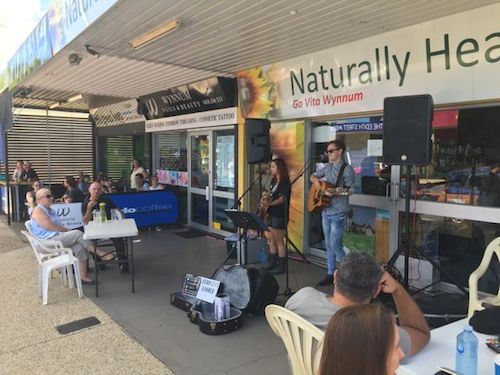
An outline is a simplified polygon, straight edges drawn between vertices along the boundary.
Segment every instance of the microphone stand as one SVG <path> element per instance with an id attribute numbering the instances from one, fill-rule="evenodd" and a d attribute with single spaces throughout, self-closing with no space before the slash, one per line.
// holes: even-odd
<path id="1" fill-rule="evenodd" d="M 249 186 L 242 194 L 242 195 L 238 197 L 235 203 L 230 209 L 237 209 L 239 212 L 242 203 L 241 201 L 246 195 L 254 186 L 258 181 L 262 181 L 262 173 L 259 168 L 258 176 L 251 182 Z M 242 241 L 244 240 L 246 245 L 246 241 L 248 241 L 248 238 L 243 238 L 246 237 L 246 230 L 242 230 L 239 226 L 238 228 L 238 242 L 241 251 Z M 233 247 L 222 264 L 224 265 L 230 258 L 235 250 L 234 245 Z M 245 256 L 246 258 L 246 251 Z"/>
<path id="2" fill-rule="evenodd" d="M 238 197 L 235 203 L 232 207 L 232 209 L 237 209 L 239 210 L 242 203 L 241 202 L 241 201 L 244 197 L 253 187 L 257 181 L 261 181 L 262 179 L 262 175 L 260 171 L 259 170 L 259 175 L 252 181 L 248 188 L 244 191 L 240 197 Z"/>

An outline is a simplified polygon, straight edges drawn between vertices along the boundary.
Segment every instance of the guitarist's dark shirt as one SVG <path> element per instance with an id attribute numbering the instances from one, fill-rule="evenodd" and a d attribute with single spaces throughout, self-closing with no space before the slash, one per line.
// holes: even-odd
<path id="1" fill-rule="evenodd" d="M 274 178 L 271 183 L 270 190 L 272 194 L 271 201 L 275 200 L 281 196 L 285 196 L 287 205 L 283 204 L 269 206 L 268 211 L 269 216 L 276 217 L 280 217 L 285 218 L 285 213 L 288 218 L 288 213 L 290 200 L 291 190 L 289 181 L 281 181 L 276 187 L 276 181 Z"/>
<path id="2" fill-rule="evenodd" d="M 320 179 L 325 180 L 332 185 L 336 185 L 338 174 L 343 163 L 343 161 L 335 163 L 328 163 L 323 170 L 315 173 L 315 176 Z M 326 214 L 331 214 L 347 212 L 349 211 L 349 197 L 347 196 L 333 196 L 330 202 L 330 207 L 325 208 L 324 210 Z M 346 166 L 338 186 L 352 189 L 354 182 L 354 169 L 349 165 Z"/>

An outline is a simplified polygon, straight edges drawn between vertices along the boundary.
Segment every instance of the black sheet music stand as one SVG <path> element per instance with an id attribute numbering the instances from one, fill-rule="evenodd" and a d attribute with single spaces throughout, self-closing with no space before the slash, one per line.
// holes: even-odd
<path id="1" fill-rule="evenodd" d="M 256 230 L 260 232 L 269 231 L 268 227 L 257 214 L 249 212 L 244 211 L 240 211 L 233 209 L 226 209 L 225 212 L 227 216 L 231 219 L 240 230 L 239 240 L 240 246 L 240 250 L 237 259 L 240 264 L 246 264 L 247 250 L 248 242 L 247 232 L 251 229 Z M 243 243 L 243 249 L 241 244 Z"/>

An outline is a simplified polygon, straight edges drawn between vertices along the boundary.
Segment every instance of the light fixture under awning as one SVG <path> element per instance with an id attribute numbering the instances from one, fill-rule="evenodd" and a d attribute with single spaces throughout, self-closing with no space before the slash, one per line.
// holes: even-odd
<path id="1" fill-rule="evenodd" d="M 129 44 L 135 49 L 139 48 L 158 39 L 163 36 L 172 31 L 176 30 L 180 25 L 180 20 L 171 20 L 155 28 L 140 36 L 129 41 Z"/>

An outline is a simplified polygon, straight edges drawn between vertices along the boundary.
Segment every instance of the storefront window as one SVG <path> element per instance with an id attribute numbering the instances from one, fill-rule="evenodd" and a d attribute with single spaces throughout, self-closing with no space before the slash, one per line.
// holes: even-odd
<path id="1" fill-rule="evenodd" d="M 354 168 L 355 176 L 353 190 L 355 194 L 377 195 L 384 196 L 389 194 L 390 169 L 382 164 L 382 120 L 380 116 L 365 118 L 359 118 L 312 124 L 312 147 L 311 152 L 312 168 L 307 176 L 324 168 L 328 162 L 327 149 L 328 142 L 335 139 L 341 139 L 346 143 L 345 160 Z M 386 218 L 387 213 L 370 207 L 352 206 L 348 215 L 347 226 L 344 236 L 344 246 L 351 251 L 365 251 L 372 254 L 379 253 L 388 254 L 388 231 Z M 310 216 L 309 243 L 312 248 L 325 250 L 324 238 L 321 221 L 321 216 L 319 212 L 312 212 Z M 384 231 L 383 238 L 379 238 L 376 246 L 375 232 L 378 228 Z M 381 258 L 387 256 L 380 254 Z"/>
<path id="2" fill-rule="evenodd" d="M 236 137 L 233 129 L 229 130 L 220 130 L 214 131 L 215 161 L 214 189 L 221 191 L 235 192 L 235 151 Z"/>
<path id="3" fill-rule="evenodd" d="M 103 155 L 105 159 L 105 173 L 111 178 L 116 181 L 121 181 L 125 182 L 128 178 L 131 170 L 131 162 L 133 158 L 133 140 L 131 136 L 118 136 L 114 137 L 109 137 L 105 138 L 105 148 L 103 148 Z"/>
<path id="4" fill-rule="evenodd" d="M 433 132 L 433 154 L 431 163 L 425 167 L 418 168 L 419 183 L 417 193 L 417 199 L 468 205 L 495 207 L 500 207 L 500 106 L 449 111 L 439 111 L 434 113 Z"/>
<path id="5" fill-rule="evenodd" d="M 155 134 L 155 143 L 159 158 L 157 159 L 156 170 L 159 179 L 159 183 L 165 185 L 167 189 L 174 191 L 177 195 L 179 200 L 179 219 L 181 223 L 187 224 L 187 187 L 188 183 L 187 158 L 187 131 L 169 131 L 171 132 Z"/>
<path id="6" fill-rule="evenodd" d="M 441 281 L 454 284 L 455 282 L 464 287 L 468 287 L 468 276 L 480 265 L 485 249 L 489 242 L 500 235 L 500 224 L 466 220 L 429 215 L 418 214 L 410 219 L 414 224 L 413 245 L 419 249 L 428 257 L 436 261 L 443 270 L 443 274 L 439 275 L 426 260 L 417 256 L 411 259 L 409 274 L 410 280 L 417 283 L 419 287 L 425 287 L 436 281 Z M 500 267 L 498 258 L 494 256 L 486 274 L 479 280 L 479 289 L 484 292 L 497 294 L 500 277 Z M 400 213 L 400 233 L 403 233 L 404 213 Z"/>

